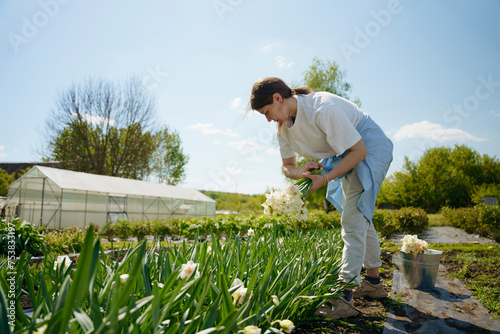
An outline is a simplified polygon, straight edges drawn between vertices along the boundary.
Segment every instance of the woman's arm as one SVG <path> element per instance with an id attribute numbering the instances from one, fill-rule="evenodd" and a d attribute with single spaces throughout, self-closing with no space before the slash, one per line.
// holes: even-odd
<path id="1" fill-rule="evenodd" d="M 367 156 L 367 151 L 363 141 L 359 140 L 355 145 L 348 149 L 349 153 L 344 157 L 336 167 L 326 174 L 322 175 L 313 175 L 308 171 L 303 173 L 303 176 L 310 178 L 313 182 L 311 189 L 311 191 L 314 191 L 325 185 L 330 181 L 340 176 L 349 171 L 353 168 Z"/>
<path id="2" fill-rule="evenodd" d="M 312 171 L 323 167 L 323 164 L 315 161 L 307 161 L 305 165 L 299 168 L 296 164 L 296 156 L 287 159 L 283 159 L 282 169 L 286 177 L 292 179 L 297 180 L 305 176 L 304 173 Z"/>

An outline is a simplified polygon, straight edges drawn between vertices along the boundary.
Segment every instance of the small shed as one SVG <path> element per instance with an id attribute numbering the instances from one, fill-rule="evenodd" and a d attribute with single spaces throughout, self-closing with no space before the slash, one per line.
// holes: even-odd
<path id="1" fill-rule="evenodd" d="M 61 229 L 75 226 L 83 228 L 87 227 L 90 222 L 102 227 L 109 222 L 115 222 L 119 219 L 162 219 L 192 217 L 215 217 L 216 202 L 198 190 L 137 180 L 77 172 L 41 166 L 35 166 L 9 186 L 7 199 L 13 213 L 23 219 L 39 226 L 46 225 L 50 229 Z"/>

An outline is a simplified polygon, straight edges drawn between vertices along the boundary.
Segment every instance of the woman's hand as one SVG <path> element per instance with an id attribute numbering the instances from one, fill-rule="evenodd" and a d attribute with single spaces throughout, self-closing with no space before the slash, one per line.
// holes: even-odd
<path id="1" fill-rule="evenodd" d="M 324 165 L 319 162 L 313 161 L 307 161 L 303 167 L 302 166 L 303 172 L 302 171 L 303 176 L 305 176 L 304 173 L 306 172 L 310 172 L 324 167 Z"/>
<path id="2" fill-rule="evenodd" d="M 314 170 L 319 169 L 325 166 L 319 162 L 313 161 L 308 161 L 301 167 L 297 167 L 296 161 L 296 157 L 294 155 L 293 157 L 281 160 L 283 161 L 282 170 L 286 177 L 291 179 L 298 180 L 305 176 L 304 173 L 306 172 L 310 172 Z"/>
<path id="3" fill-rule="evenodd" d="M 315 191 L 325 185 L 326 185 L 326 179 L 324 175 L 315 175 L 310 173 L 312 172 L 308 171 L 303 173 L 303 176 L 308 178 L 312 180 L 312 185 L 310 191 Z"/>
<path id="4" fill-rule="evenodd" d="M 323 168 L 325 166 L 319 162 L 313 161 L 307 161 L 303 167 L 302 166 L 303 171 L 302 176 L 308 178 L 312 180 L 312 186 L 310 190 L 311 191 L 315 191 L 324 185 L 325 180 L 323 176 L 324 175 L 317 175 L 311 174 L 312 171 Z"/>

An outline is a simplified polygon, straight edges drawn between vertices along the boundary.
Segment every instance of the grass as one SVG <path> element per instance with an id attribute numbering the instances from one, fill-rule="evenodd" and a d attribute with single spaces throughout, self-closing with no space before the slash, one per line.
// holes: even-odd
<path id="1" fill-rule="evenodd" d="M 493 312 L 493 317 L 500 320 L 500 277 L 499 273 L 500 263 L 500 245 L 482 244 L 434 244 L 433 248 L 445 251 L 445 256 L 450 256 L 453 261 L 457 263 L 461 263 L 461 269 L 456 268 L 450 271 L 450 277 L 455 277 L 461 280 L 464 284 L 478 300 L 482 303 L 484 307 Z"/>
<path id="2" fill-rule="evenodd" d="M 429 227 L 443 226 L 446 225 L 446 221 L 442 214 L 438 213 L 436 214 L 427 214 L 427 215 L 429 219 Z"/>

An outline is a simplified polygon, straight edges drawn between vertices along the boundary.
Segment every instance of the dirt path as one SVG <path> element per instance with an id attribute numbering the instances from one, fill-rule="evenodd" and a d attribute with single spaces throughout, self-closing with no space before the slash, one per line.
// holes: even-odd
<path id="1" fill-rule="evenodd" d="M 438 226 L 433 227 L 429 227 L 419 235 L 419 238 L 431 243 L 466 243 L 489 244 L 499 244 L 493 240 L 486 238 L 482 237 L 478 235 L 469 234 L 457 228 L 449 226 Z M 401 245 L 401 240 L 405 233 L 397 233 L 392 235 L 386 239 Z"/>

